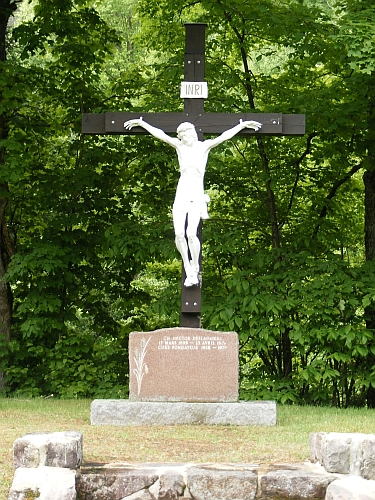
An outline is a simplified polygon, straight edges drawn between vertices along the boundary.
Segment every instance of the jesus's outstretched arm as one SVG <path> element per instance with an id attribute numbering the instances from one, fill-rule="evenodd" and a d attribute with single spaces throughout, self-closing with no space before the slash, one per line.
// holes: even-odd
<path id="1" fill-rule="evenodd" d="M 173 138 L 168 135 L 162 130 L 153 126 L 148 123 L 144 121 L 142 117 L 138 119 L 133 119 L 128 121 L 124 123 L 124 129 L 130 130 L 136 126 L 141 126 L 146 130 L 152 135 L 158 139 L 174 147 L 179 143 L 178 139 Z"/>
<path id="2" fill-rule="evenodd" d="M 228 140 L 233 137 L 242 130 L 246 128 L 251 128 L 257 131 L 262 127 L 262 123 L 252 120 L 246 121 L 240 120 L 239 124 L 225 131 L 219 136 L 213 139 L 206 140 L 205 143 L 211 149 Z"/>

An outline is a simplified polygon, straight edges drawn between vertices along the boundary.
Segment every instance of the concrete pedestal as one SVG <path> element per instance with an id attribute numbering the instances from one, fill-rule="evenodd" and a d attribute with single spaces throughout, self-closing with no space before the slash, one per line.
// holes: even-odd
<path id="1" fill-rule="evenodd" d="M 126 400 L 98 400 L 93 401 L 91 405 L 91 425 L 137 426 L 142 425 L 263 425 L 272 426 L 276 424 L 276 403 L 272 401 L 258 401 L 223 403 L 198 403 L 176 402 L 137 402 Z"/>

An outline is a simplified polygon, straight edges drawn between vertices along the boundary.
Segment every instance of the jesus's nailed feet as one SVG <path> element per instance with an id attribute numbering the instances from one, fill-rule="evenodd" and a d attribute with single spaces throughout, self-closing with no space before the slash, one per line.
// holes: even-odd
<path id="1" fill-rule="evenodd" d="M 185 287 L 190 287 L 196 285 L 200 284 L 199 283 L 198 273 L 194 272 L 191 272 L 186 278 L 184 284 Z"/>

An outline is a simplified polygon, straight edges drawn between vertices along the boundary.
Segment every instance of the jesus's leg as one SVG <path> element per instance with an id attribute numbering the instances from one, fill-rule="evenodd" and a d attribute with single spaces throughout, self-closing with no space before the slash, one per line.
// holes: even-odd
<path id="1" fill-rule="evenodd" d="M 190 262 L 188 256 L 188 247 L 186 239 L 184 234 L 180 233 L 175 235 L 175 243 L 178 250 L 181 255 L 186 274 L 189 275 L 191 272 L 191 267 Z"/>
<path id="2" fill-rule="evenodd" d="M 197 278 L 193 276 L 194 274 L 189 258 L 188 251 L 188 245 L 187 241 L 185 237 L 185 232 L 186 212 L 178 211 L 174 206 L 173 213 L 173 219 L 175 234 L 175 243 L 178 250 L 182 258 L 185 271 L 186 275 L 185 286 L 191 286 L 198 283 Z"/>
<path id="3" fill-rule="evenodd" d="M 199 239 L 197 235 L 198 226 L 200 221 L 200 212 L 197 210 L 192 210 L 188 215 L 188 224 L 186 232 L 188 241 L 188 247 L 190 252 L 191 258 L 191 266 L 196 276 L 197 283 L 199 282 L 198 278 L 199 268 L 199 260 L 201 245 Z"/>

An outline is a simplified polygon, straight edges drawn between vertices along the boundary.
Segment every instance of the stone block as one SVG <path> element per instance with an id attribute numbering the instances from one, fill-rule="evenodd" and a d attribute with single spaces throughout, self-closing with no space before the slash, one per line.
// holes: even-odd
<path id="1" fill-rule="evenodd" d="M 14 466 L 16 469 L 20 467 L 32 468 L 41 466 L 58 467 L 73 469 L 77 469 L 82 461 L 82 432 L 67 431 L 66 432 L 44 433 L 27 434 L 17 439 L 14 443 Z"/>
<path id="2" fill-rule="evenodd" d="M 76 500 L 76 496 L 75 481 L 76 471 L 65 468 L 61 468 L 41 466 L 37 468 L 32 468 L 20 467 L 16 469 L 12 485 L 9 494 L 8 500 L 24 500 L 28 499 L 47 500 Z"/>
<path id="3" fill-rule="evenodd" d="M 261 477 L 261 498 L 272 500 L 290 499 L 290 498 L 311 500 L 324 499 L 326 494 L 327 486 L 336 478 L 323 474 L 319 474 L 308 471 L 300 470 L 279 470 L 275 471 L 270 471 Z"/>
<path id="4" fill-rule="evenodd" d="M 176 500 L 183 495 L 184 490 L 186 486 L 182 474 L 178 470 L 172 469 L 166 469 L 162 466 L 159 475 L 159 479 L 149 488 L 149 492 L 153 500 Z"/>
<path id="5" fill-rule="evenodd" d="M 174 401 L 197 402 L 234 402 L 238 400 L 238 335 L 234 332 L 218 332 L 195 328 L 167 328 L 146 333 L 132 332 L 129 338 L 129 372 L 130 376 L 129 397 L 130 401 Z"/>
<path id="6" fill-rule="evenodd" d="M 316 463 L 317 462 L 322 463 L 322 442 L 323 436 L 327 433 L 321 432 L 317 432 L 319 433 L 311 433 L 309 437 L 310 455 L 310 459 L 312 463 Z"/>
<path id="7" fill-rule="evenodd" d="M 354 476 L 361 476 L 367 479 L 375 479 L 375 434 L 349 433 L 314 433 L 310 435 L 310 457 L 312 462 L 319 461 L 327 471 L 333 473 L 350 474 Z"/>
<path id="8" fill-rule="evenodd" d="M 157 498 L 161 500 L 176 500 L 183 494 L 184 488 L 184 480 L 182 475 L 170 470 L 165 470 L 160 476 L 159 480 L 160 482 L 160 486 Z"/>
<path id="9" fill-rule="evenodd" d="M 330 484 L 327 489 L 326 500 L 375 500 L 375 481 L 366 480 L 360 477 L 353 476 L 349 476 L 342 479 L 338 479 Z"/>
<path id="10" fill-rule="evenodd" d="M 78 498 L 81 500 L 116 500 L 128 498 L 142 500 L 147 497 L 148 491 L 142 491 L 153 485 L 158 479 L 158 474 L 153 469 L 131 468 L 104 468 L 94 468 L 91 470 L 87 468 L 82 469 L 80 474 L 77 475 L 76 486 Z"/>
<path id="11" fill-rule="evenodd" d="M 256 401 L 232 403 L 193 403 L 181 402 L 177 403 L 159 402 L 137 402 L 126 400 L 94 400 L 91 405 L 91 425 L 116 425 L 120 426 L 143 425 L 262 425 L 276 425 L 276 403 L 272 401 Z"/>
<path id="12" fill-rule="evenodd" d="M 350 453 L 352 438 L 346 434 L 330 433 L 323 436 L 322 443 L 322 464 L 327 472 L 346 474 L 350 474 Z"/>
<path id="13" fill-rule="evenodd" d="M 195 500 L 238 500 L 242 499 L 251 500 L 255 499 L 257 488 L 258 479 L 256 474 L 251 470 L 238 468 L 238 470 L 225 470 L 193 467 L 187 470 L 187 486 L 191 496 Z"/>
<path id="14" fill-rule="evenodd" d="M 159 495 L 160 487 L 160 479 L 158 479 L 155 483 L 150 486 L 148 490 L 153 500 L 157 500 Z"/>
<path id="15" fill-rule="evenodd" d="M 363 440 L 362 449 L 362 477 L 369 480 L 375 480 L 375 435 L 372 436 Z"/>

